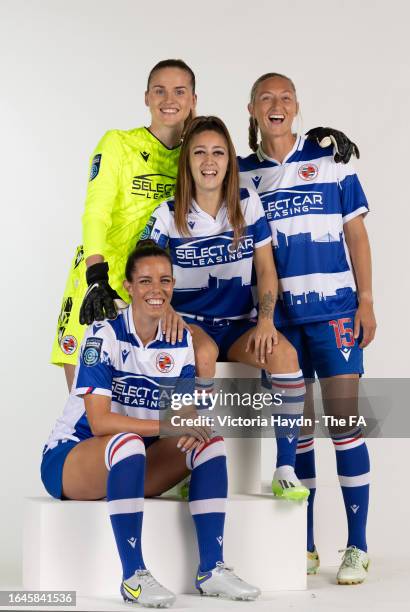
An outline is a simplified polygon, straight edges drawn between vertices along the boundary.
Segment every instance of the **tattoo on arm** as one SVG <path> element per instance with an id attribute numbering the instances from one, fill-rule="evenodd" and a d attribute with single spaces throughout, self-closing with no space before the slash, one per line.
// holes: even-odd
<path id="1" fill-rule="evenodd" d="M 274 294 L 270 291 L 263 295 L 260 301 L 259 310 L 260 316 L 264 318 L 268 318 L 272 319 L 274 310 L 275 300 Z"/>

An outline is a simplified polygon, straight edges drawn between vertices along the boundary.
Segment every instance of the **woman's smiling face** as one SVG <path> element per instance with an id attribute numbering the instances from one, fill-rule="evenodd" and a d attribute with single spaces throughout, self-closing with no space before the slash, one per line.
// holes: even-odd
<path id="1" fill-rule="evenodd" d="M 195 185 L 196 192 L 200 191 L 207 192 L 221 189 L 227 171 L 229 159 L 228 146 L 224 136 L 213 130 L 207 130 L 194 135 L 190 144 L 189 161 L 190 168 Z"/>
<path id="2" fill-rule="evenodd" d="M 284 136 L 290 134 L 292 129 L 292 123 L 298 112 L 299 107 L 296 96 L 296 93 L 291 82 L 283 77 L 275 76 L 266 79 L 259 84 L 256 90 L 254 101 L 247 106 L 250 113 L 257 121 L 262 137 L 279 136 Z"/>
<path id="3" fill-rule="evenodd" d="M 124 281 L 124 287 L 132 298 L 133 310 L 146 316 L 159 320 L 165 313 L 170 303 L 172 296 L 174 284 L 174 280 L 172 274 L 171 265 L 167 258 L 162 256 L 147 256 L 135 262 L 134 269 L 132 275 L 132 282 Z"/>
<path id="4" fill-rule="evenodd" d="M 152 76 L 149 83 L 149 88 L 145 94 L 145 103 L 149 108 L 152 116 L 152 120 L 155 124 L 163 126 L 172 127 L 184 122 L 195 107 L 196 103 L 196 96 L 193 91 L 193 86 L 190 74 L 185 70 L 173 67 L 167 67 L 155 71 Z"/>

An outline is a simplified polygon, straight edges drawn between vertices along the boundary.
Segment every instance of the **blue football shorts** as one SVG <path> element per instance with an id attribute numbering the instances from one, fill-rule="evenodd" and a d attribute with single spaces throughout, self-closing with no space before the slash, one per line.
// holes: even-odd
<path id="1" fill-rule="evenodd" d="M 70 440 L 59 440 L 56 447 L 47 450 L 44 446 L 41 467 L 41 479 L 45 488 L 50 495 L 57 499 L 66 499 L 62 492 L 62 480 L 64 463 L 68 454 L 77 444 L 81 443 L 81 441 L 78 442 Z M 159 435 L 152 437 L 148 437 L 142 438 L 146 449 L 159 438 Z"/>
<path id="2" fill-rule="evenodd" d="M 217 345 L 219 349 L 218 361 L 228 361 L 227 354 L 232 345 L 243 335 L 256 326 L 256 321 L 252 319 L 229 320 L 215 321 L 211 319 L 201 318 L 195 318 L 184 316 L 184 321 L 190 325 L 197 325 L 207 333 L 214 341 Z"/>
<path id="3" fill-rule="evenodd" d="M 357 374 L 362 375 L 364 371 L 363 364 L 363 349 L 359 348 L 362 336 L 357 339 L 353 337 L 354 321 L 354 315 L 335 319 L 311 323 L 281 327 L 279 330 L 297 350 L 299 362 L 305 378 L 314 378 L 316 373 L 318 378 L 323 378 L 346 374 Z"/>

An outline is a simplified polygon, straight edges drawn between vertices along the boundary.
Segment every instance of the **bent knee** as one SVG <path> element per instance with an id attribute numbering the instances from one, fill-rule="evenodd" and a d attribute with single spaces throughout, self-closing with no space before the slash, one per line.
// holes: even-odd
<path id="1" fill-rule="evenodd" d="M 105 452 L 105 463 L 108 470 L 109 470 L 117 463 L 133 455 L 141 455 L 145 456 L 145 446 L 142 438 L 138 434 L 127 432 L 123 433 L 117 434 L 108 441 Z"/>
<path id="2" fill-rule="evenodd" d="M 295 372 L 299 370 L 299 363 L 296 349 L 285 339 L 281 337 L 278 345 L 274 347 L 273 351 L 267 358 L 267 362 L 268 368 L 272 374 L 279 373 L 284 373 Z"/>
<path id="3" fill-rule="evenodd" d="M 199 375 L 212 376 L 214 375 L 214 371 L 219 352 L 217 345 L 210 339 L 209 342 L 205 342 L 200 344 L 200 346 L 194 346 L 196 368 Z"/>

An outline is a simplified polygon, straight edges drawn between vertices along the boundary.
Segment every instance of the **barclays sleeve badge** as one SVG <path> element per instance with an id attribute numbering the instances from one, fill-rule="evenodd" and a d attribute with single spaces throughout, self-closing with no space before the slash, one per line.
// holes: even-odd
<path id="1" fill-rule="evenodd" d="M 90 173 L 89 181 L 91 181 L 95 179 L 99 172 L 102 155 L 100 154 L 96 154 L 98 155 L 95 155 L 92 161 Z"/>
<path id="2" fill-rule="evenodd" d="M 103 342 L 103 338 L 97 338 L 93 337 L 87 339 L 82 356 L 82 360 L 84 365 L 90 368 L 100 362 L 101 347 Z"/>

